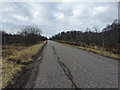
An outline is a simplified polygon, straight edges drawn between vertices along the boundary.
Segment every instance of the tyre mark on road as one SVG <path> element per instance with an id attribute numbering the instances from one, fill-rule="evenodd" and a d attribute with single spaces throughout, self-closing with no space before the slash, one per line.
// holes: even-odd
<path id="1" fill-rule="evenodd" d="M 57 55 L 56 50 L 55 52 L 55 47 L 53 45 L 52 48 L 54 52 L 55 56 L 56 55 L 58 62 L 63 70 L 68 79 L 70 80 L 72 84 L 72 88 L 78 88 L 73 79 L 73 77 L 71 73 L 69 68 L 61 61 L 60 60 L 58 56 Z"/>

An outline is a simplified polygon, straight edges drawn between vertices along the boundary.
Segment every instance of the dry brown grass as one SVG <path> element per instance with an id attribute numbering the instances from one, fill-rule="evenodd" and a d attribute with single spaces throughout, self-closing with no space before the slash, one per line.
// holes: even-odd
<path id="1" fill-rule="evenodd" d="M 79 44 L 81 45 L 76 45 L 76 43 L 74 42 L 70 42 L 66 41 L 68 42 L 64 41 L 55 41 L 58 42 L 63 43 L 70 46 L 82 49 L 83 50 L 89 51 L 95 53 L 99 54 L 100 55 L 107 56 L 105 57 L 113 58 L 117 60 L 119 60 L 120 59 L 120 55 L 118 54 L 116 54 L 112 52 L 107 51 L 107 49 L 103 47 L 101 47 L 97 45 L 86 45 L 83 43 Z"/>
<path id="2" fill-rule="evenodd" d="M 3 46 L 3 52 L 2 50 L 3 55 L 2 60 L 2 88 L 6 87 L 8 84 L 8 83 L 12 83 L 14 81 L 12 81 L 14 77 L 15 76 L 19 74 L 19 72 L 23 71 L 22 70 L 22 67 L 25 67 L 26 65 L 22 63 L 27 63 L 33 60 L 32 57 L 32 56 L 36 54 L 46 42 L 45 40 L 44 42 L 34 45 L 27 47 L 28 46 L 18 45 L 19 46 L 11 45 Z M 18 62 L 19 60 L 19 64 Z"/>
<path id="3" fill-rule="evenodd" d="M 10 45 L 4 45 L 2 48 L 2 58 L 8 58 L 8 57 L 17 53 L 26 48 L 29 48 L 27 46 L 23 45 L 17 45 L 14 44 Z"/>

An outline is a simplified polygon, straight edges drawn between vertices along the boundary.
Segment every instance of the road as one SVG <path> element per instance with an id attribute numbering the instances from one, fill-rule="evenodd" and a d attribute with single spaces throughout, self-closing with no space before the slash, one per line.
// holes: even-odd
<path id="1" fill-rule="evenodd" d="M 117 88 L 118 86 L 118 61 L 113 59 L 112 59 L 102 56 L 95 54 L 79 49 L 62 44 L 51 41 L 48 41 L 48 42 L 42 53 L 42 60 L 40 64 L 39 65 L 39 69 L 36 80 L 35 81 L 34 88 Z"/>

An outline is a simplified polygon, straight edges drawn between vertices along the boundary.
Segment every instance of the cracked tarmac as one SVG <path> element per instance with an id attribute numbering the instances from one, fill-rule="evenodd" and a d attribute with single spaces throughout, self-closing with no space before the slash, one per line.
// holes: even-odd
<path id="1" fill-rule="evenodd" d="M 117 88 L 118 86 L 118 61 L 116 60 L 105 57 L 95 54 L 79 49 L 75 48 L 62 44 L 51 41 L 48 41 L 48 43 L 44 49 L 42 53 L 42 60 L 38 68 L 39 68 L 36 80 L 34 80 L 35 84 L 34 83 L 34 88 Z"/>

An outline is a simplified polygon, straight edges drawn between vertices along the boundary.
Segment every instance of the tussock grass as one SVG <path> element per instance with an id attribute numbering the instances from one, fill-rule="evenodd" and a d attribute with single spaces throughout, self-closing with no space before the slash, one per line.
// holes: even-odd
<path id="1" fill-rule="evenodd" d="M 100 55 L 107 56 L 105 57 L 113 58 L 117 60 L 119 60 L 120 59 L 120 55 L 118 54 L 116 54 L 112 52 L 107 51 L 106 48 L 100 47 L 96 45 L 91 46 L 93 45 L 85 45 L 85 43 L 82 44 L 82 43 L 78 45 L 77 43 L 77 46 L 75 42 L 61 41 L 57 41 L 55 42 L 63 43 L 70 46 L 78 48 L 84 50 L 91 52 L 96 53 Z"/>
<path id="2" fill-rule="evenodd" d="M 44 41 L 38 44 L 33 45 L 28 47 L 26 46 L 19 46 L 19 45 L 15 47 L 11 46 L 7 46 L 3 47 L 3 52 L 2 50 L 3 55 L 2 60 L 2 88 L 6 87 L 9 83 L 13 83 L 13 78 L 18 75 L 19 75 L 22 70 L 22 67 L 27 67 L 27 65 L 23 63 L 28 63 L 32 61 L 33 61 L 32 56 L 36 54 L 46 42 L 47 41 Z"/>

